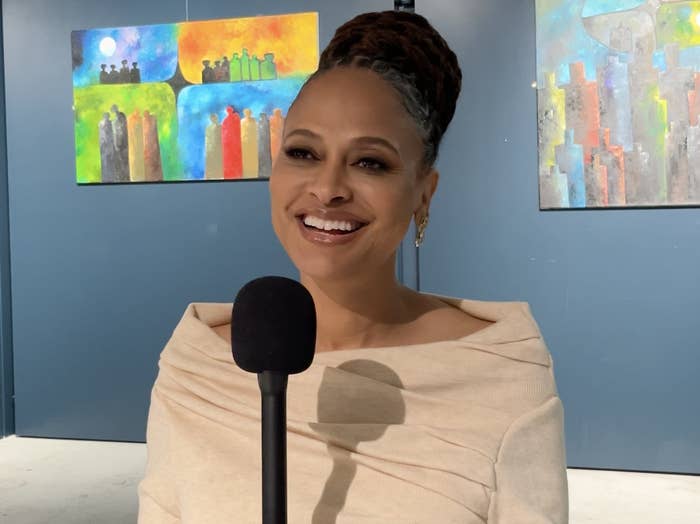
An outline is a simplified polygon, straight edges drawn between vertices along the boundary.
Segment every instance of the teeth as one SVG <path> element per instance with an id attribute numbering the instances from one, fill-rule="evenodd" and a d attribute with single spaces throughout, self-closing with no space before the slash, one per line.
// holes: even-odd
<path id="1" fill-rule="evenodd" d="M 345 231 L 352 231 L 360 227 L 360 223 L 353 221 L 328 221 L 314 216 L 306 215 L 303 221 L 305 225 L 326 231 L 338 230 Z"/>

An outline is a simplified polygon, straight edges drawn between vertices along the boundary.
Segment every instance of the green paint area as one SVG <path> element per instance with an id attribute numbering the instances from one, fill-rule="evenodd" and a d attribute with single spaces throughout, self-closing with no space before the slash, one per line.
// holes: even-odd
<path id="1" fill-rule="evenodd" d="M 635 113 L 641 121 L 641 126 L 646 130 L 649 141 L 645 141 L 647 150 L 650 154 L 651 164 L 651 172 L 654 179 L 649 183 L 658 202 L 667 202 L 666 153 L 666 135 L 668 131 L 667 122 L 667 101 L 661 97 L 658 86 L 650 85 L 641 91 L 640 97 L 635 106 Z"/>
<path id="2" fill-rule="evenodd" d="M 657 38 L 659 47 L 671 43 L 678 43 L 680 48 L 690 47 L 700 45 L 700 1 L 690 1 L 674 4 L 667 4 L 660 6 L 657 15 Z"/>
<path id="3" fill-rule="evenodd" d="M 164 180 L 182 180 L 182 170 L 178 152 L 177 141 L 178 127 L 175 96 L 170 86 L 163 83 L 150 83 L 129 85 L 98 85 L 74 89 L 76 165 L 77 183 L 101 183 L 101 162 L 99 142 L 99 123 L 105 113 L 110 113 L 110 118 L 115 119 L 111 109 L 112 105 L 116 105 L 127 117 L 137 110 L 142 117 L 144 111 L 148 111 L 157 118 L 158 132 Z"/>

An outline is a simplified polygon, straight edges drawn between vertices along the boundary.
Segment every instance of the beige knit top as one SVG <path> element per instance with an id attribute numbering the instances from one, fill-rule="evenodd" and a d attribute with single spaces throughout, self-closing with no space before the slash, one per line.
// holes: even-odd
<path id="1" fill-rule="evenodd" d="M 494 324 L 458 340 L 406 346 L 344 350 L 317 353 L 309 370 L 289 377 L 287 407 L 288 523 L 293 524 L 448 524 L 563 524 L 569 521 L 562 405 L 555 384 L 552 360 L 526 304 L 437 298 Z M 242 371 L 233 362 L 230 345 L 211 329 L 231 320 L 231 304 L 190 303 L 161 355 L 159 374 L 153 388 L 147 429 L 148 461 L 145 477 L 139 485 L 139 524 L 181 523 L 190 524 L 261 523 L 260 394 L 256 375 Z"/>

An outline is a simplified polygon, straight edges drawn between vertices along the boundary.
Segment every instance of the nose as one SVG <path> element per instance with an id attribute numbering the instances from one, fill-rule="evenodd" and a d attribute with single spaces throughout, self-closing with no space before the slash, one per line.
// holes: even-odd
<path id="1" fill-rule="evenodd" d="M 317 198 L 322 204 L 327 205 L 349 201 L 352 195 L 347 173 L 343 164 L 339 162 L 330 162 L 326 161 L 320 165 L 317 173 L 309 187 L 309 192 Z"/>

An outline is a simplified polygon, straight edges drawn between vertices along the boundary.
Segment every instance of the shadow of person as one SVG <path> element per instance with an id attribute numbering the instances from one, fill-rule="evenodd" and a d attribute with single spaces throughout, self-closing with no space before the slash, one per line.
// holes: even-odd
<path id="1" fill-rule="evenodd" d="M 313 512 L 312 524 L 334 524 L 345 504 L 348 492 L 356 474 L 357 466 L 350 454 L 356 450 L 359 443 L 377 440 L 385 434 L 388 425 L 404 423 L 405 417 L 405 405 L 401 392 L 403 385 L 398 375 L 386 365 L 367 359 L 356 359 L 344 362 L 335 368 L 326 368 L 318 393 L 317 415 L 318 423 L 309 423 L 311 428 L 326 439 L 328 452 L 333 458 L 333 468 L 326 482 L 321 496 Z M 368 382 L 360 379 L 344 380 L 338 369 L 374 381 Z"/>

